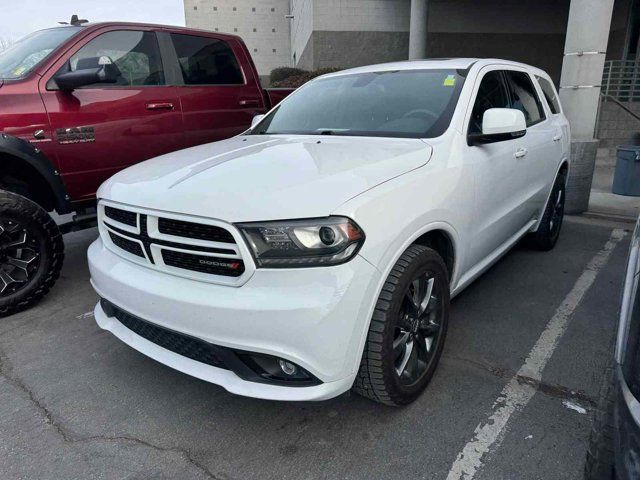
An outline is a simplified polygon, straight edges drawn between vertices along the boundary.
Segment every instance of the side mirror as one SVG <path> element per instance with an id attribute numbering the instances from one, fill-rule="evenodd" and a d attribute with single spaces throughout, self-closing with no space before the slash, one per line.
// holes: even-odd
<path id="1" fill-rule="evenodd" d="M 79 69 L 59 74 L 54 77 L 57 87 L 63 91 L 71 91 L 80 87 L 98 83 L 116 83 L 120 74 L 118 67 L 113 63 L 109 57 L 104 56 L 99 58 L 84 59 L 78 62 Z M 81 68 L 87 65 L 93 65 L 89 68 Z"/>
<path id="2" fill-rule="evenodd" d="M 521 137 L 526 134 L 526 121 L 523 112 L 517 109 L 501 108 L 491 108 L 484 112 L 482 124 L 482 133 L 473 133 L 468 135 L 468 145 L 474 145 L 491 143 L 503 141 Z"/>
<path id="3" fill-rule="evenodd" d="M 252 130 L 258 123 L 260 123 L 265 116 L 264 114 L 260 114 L 253 117 L 251 122 L 251 126 Z"/>

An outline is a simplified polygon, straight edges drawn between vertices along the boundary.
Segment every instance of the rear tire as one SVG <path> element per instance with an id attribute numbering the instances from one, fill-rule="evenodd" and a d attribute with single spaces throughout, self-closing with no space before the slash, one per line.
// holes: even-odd
<path id="1" fill-rule="evenodd" d="M 403 254 L 394 266 L 381 291 L 372 317 L 359 371 L 353 386 L 355 392 L 377 402 L 396 406 L 410 404 L 423 392 L 431 379 L 441 356 L 447 330 L 449 311 L 449 280 L 446 265 L 436 251 L 421 245 L 412 245 Z"/>
<path id="2" fill-rule="evenodd" d="M 64 257 L 64 246 L 62 236 L 55 222 L 43 208 L 25 197 L 8 191 L 0 190 L 0 317 L 7 316 L 29 307 L 46 295 L 59 276 Z"/>
<path id="3" fill-rule="evenodd" d="M 527 238 L 528 243 L 531 247 L 539 250 L 546 251 L 553 249 L 559 237 L 564 215 L 564 209 L 566 194 L 566 173 L 559 173 L 555 181 L 540 224 L 536 232 L 530 233 Z"/>

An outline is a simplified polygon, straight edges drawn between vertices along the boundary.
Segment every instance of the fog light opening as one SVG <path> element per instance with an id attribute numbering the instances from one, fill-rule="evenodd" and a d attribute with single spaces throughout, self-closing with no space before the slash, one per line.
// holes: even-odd
<path id="1" fill-rule="evenodd" d="M 238 356 L 247 367 L 253 372 L 254 378 L 247 377 L 245 371 L 245 379 L 278 385 L 299 386 L 304 386 L 317 385 L 323 383 L 304 368 L 291 361 L 279 357 L 256 353 L 242 352 Z"/>
<path id="2" fill-rule="evenodd" d="M 289 376 L 293 376 L 297 373 L 298 369 L 298 367 L 294 364 L 285 360 L 279 358 L 278 363 L 279 365 L 281 370 L 285 375 Z"/>

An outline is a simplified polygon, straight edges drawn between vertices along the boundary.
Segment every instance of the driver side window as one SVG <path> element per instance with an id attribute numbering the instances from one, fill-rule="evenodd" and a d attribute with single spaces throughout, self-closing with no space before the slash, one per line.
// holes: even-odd
<path id="1" fill-rule="evenodd" d="M 484 75 L 477 93 L 471 116 L 469 127 L 469 133 L 482 133 L 482 123 L 484 112 L 491 108 L 510 108 L 510 102 L 503 75 L 501 71 L 490 71 Z"/>
<path id="2" fill-rule="evenodd" d="M 165 81 L 159 49 L 155 33 L 138 31 L 113 31 L 102 34 L 89 42 L 69 59 L 69 71 L 98 68 L 102 63 L 109 60 L 118 67 L 119 73 L 116 84 L 101 84 L 99 88 L 107 88 L 111 86 L 141 86 L 164 85 Z"/>

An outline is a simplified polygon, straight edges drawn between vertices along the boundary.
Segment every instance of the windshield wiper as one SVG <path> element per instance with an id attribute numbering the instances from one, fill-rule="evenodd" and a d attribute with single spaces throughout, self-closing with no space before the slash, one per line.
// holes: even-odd
<path id="1" fill-rule="evenodd" d="M 323 128 L 319 128 L 315 130 L 315 133 L 321 135 L 333 135 L 338 134 L 349 131 L 349 129 L 333 129 Z"/>

